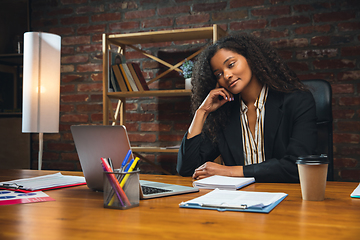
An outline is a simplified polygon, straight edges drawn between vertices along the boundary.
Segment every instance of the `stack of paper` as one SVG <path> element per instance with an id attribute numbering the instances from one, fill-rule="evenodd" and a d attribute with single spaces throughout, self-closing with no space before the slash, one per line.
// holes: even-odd
<path id="1" fill-rule="evenodd" d="M 67 187 L 86 184 L 85 178 L 80 176 L 76 176 L 62 175 L 59 171 L 59 173 L 31 178 L 27 178 L 4 182 L 0 182 L 0 188 L 7 189 L 14 189 L 14 190 L 27 192 L 30 191 L 45 190 L 57 188 Z"/>
<path id="2" fill-rule="evenodd" d="M 223 190 L 215 189 L 209 193 L 197 198 L 184 202 L 180 203 L 180 207 L 188 208 L 207 209 L 223 211 L 244 211 L 257 212 L 268 213 L 288 195 L 285 193 L 279 193 L 259 192 L 239 191 L 235 191 Z"/>
<path id="3" fill-rule="evenodd" d="M 350 196 L 353 198 L 360 198 L 360 183 L 351 194 Z"/>
<path id="4" fill-rule="evenodd" d="M 214 175 L 215 176 L 213 176 L 196 181 L 193 182 L 193 186 L 195 187 L 209 189 L 213 189 L 217 188 L 219 189 L 234 190 L 239 189 L 250 184 L 255 182 L 255 179 L 252 177 L 230 177 Z"/>

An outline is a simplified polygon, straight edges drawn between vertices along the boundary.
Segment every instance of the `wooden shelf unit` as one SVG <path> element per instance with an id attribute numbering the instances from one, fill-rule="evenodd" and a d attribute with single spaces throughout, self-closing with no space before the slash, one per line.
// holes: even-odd
<path id="1" fill-rule="evenodd" d="M 114 45 L 120 47 L 123 54 L 124 54 L 127 47 L 131 48 L 142 53 L 147 57 L 159 62 L 170 69 L 161 76 L 173 70 L 181 72 L 182 71 L 178 68 L 185 60 L 185 59 L 175 65 L 172 65 L 161 60 L 134 46 L 134 45 L 139 44 L 166 42 L 208 39 L 212 39 L 214 43 L 220 38 L 226 35 L 226 32 L 217 25 L 215 24 L 209 27 L 181 29 L 158 31 L 121 34 L 103 34 L 103 101 L 103 125 L 109 125 L 109 112 L 114 125 L 118 115 L 120 124 L 125 124 L 125 108 L 126 98 L 135 97 L 158 97 L 181 96 L 189 96 L 192 91 L 183 89 L 175 90 L 154 90 L 130 92 L 108 92 L 109 54 L 110 45 Z M 158 147 L 132 147 L 133 152 L 152 152 L 175 153 L 179 150 L 177 149 L 169 149 Z M 119 99 L 117 109 L 114 111 L 111 106 L 110 99 Z M 194 57 L 202 51 L 199 51 L 186 59 L 189 59 Z M 148 84 L 156 80 L 160 77 L 158 75 L 157 77 L 147 82 Z"/>

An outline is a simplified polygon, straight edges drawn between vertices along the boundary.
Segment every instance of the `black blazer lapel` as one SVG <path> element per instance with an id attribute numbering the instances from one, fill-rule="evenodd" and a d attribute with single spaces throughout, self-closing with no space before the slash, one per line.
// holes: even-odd
<path id="1" fill-rule="evenodd" d="M 276 135 L 278 131 L 283 115 L 282 105 L 283 105 L 284 94 L 280 92 L 276 92 L 273 90 L 269 89 L 268 96 L 265 105 L 265 112 L 264 131 L 265 159 L 271 158 L 273 155 L 273 150 Z"/>
<path id="2" fill-rule="evenodd" d="M 227 145 L 234 160 L 234 164 L 237 165 L 244 165 L 243 145 L 240 118 L 240 108 L 239 97 L 235 96 L 232 112 L 229 123 L 223 132 L 226 142 L 227 140 Z"/>

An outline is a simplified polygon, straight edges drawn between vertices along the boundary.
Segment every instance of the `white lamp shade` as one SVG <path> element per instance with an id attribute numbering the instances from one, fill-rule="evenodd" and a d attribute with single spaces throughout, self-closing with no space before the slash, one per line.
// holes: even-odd
<path id="1" fill-rule="evenodd" d="M 23 72 L 23 95 L 22 126 L 22 132 L 31 132 L 44 133 L 59 132 L 60 84 L 60 72 L 61 50 L 61 37 L 54 34 L 39 32 L 28 32 L 24 34 Z"/>

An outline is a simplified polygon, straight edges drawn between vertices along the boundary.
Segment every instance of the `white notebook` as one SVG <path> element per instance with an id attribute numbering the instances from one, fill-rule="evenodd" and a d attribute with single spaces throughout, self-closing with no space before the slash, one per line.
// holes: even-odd
<path id="1" fill-rule="evenodd" d="M 193 182 L 193 186 L 199 188 L 212 189 L 219 188 L 217 189 L 230 190 L 236 190 L 255 182 L 255 178 L 251 177 L 231 177 L 215 175 L 210 177 L 209 177 L 199 180 Z"/>

